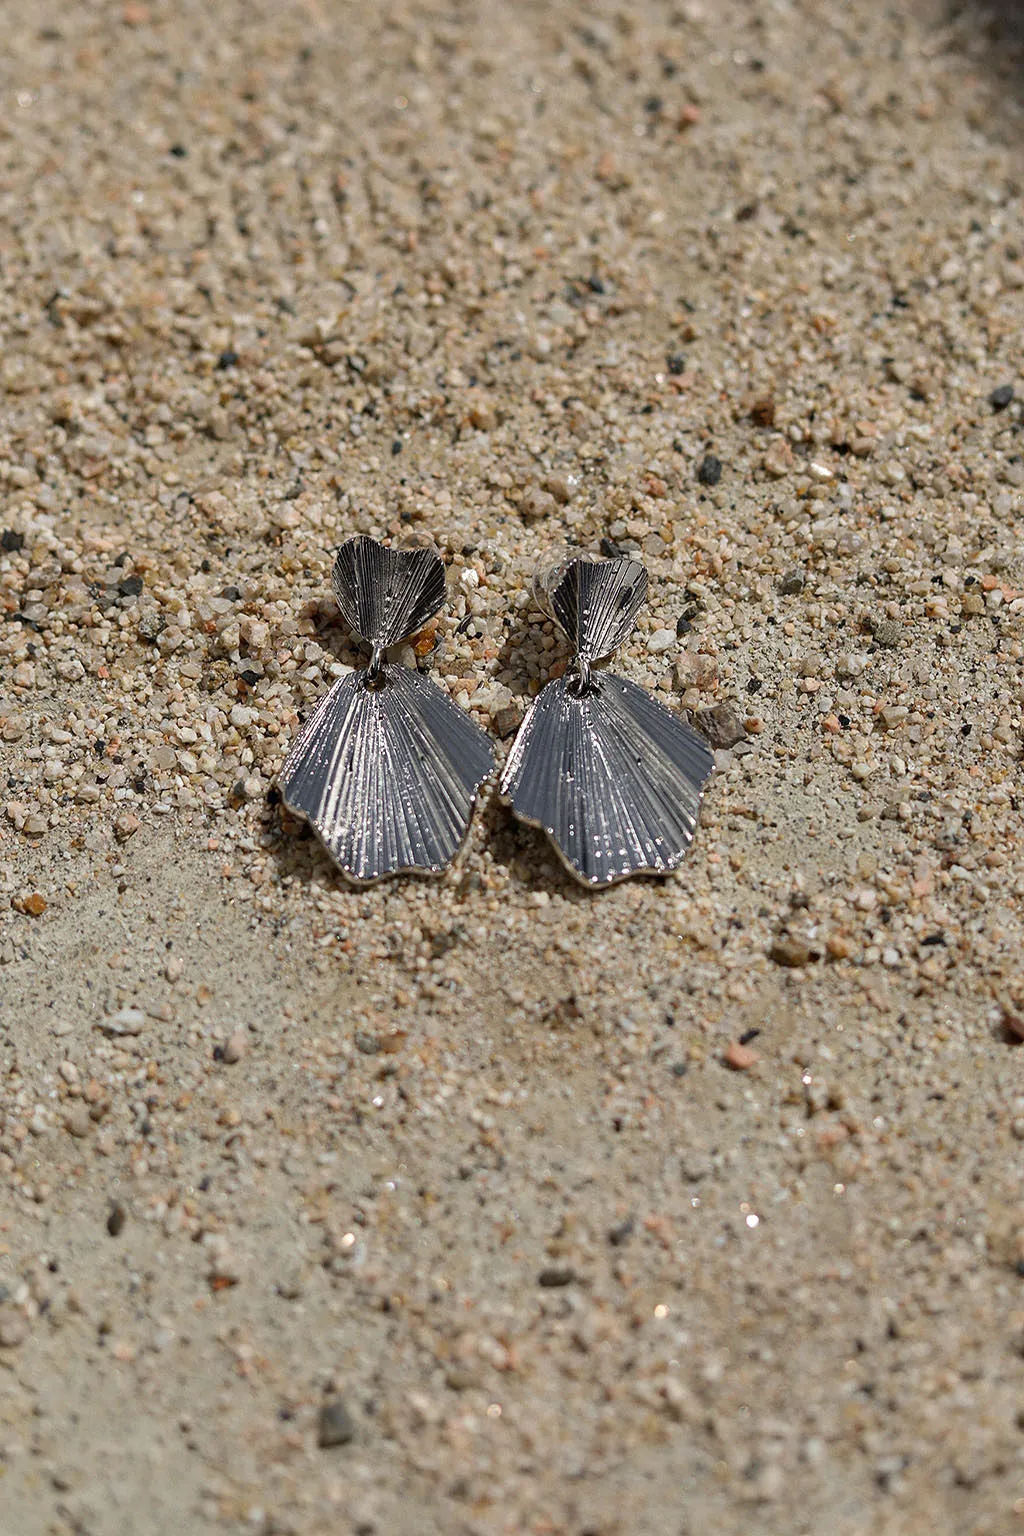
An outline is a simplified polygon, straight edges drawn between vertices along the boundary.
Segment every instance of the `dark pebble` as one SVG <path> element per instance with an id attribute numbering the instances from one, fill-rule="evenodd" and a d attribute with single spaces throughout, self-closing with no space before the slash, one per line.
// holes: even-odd
<path id="1" fill-rule="evenodd" d="M 402 452 L 403 446 L 402 440 L 397 438 L 392 441 L 391 448 L 392 456 L 397 456 Z"/>
<path id="2" fill-rule="evenodd" d="M 1007 1003 L 1004 1001 L 1002 1022 L 1005 1038 L 1010 1042 L 1017 1044 L 1024 1042 L 1024 1017 Z"/>
<path id="3" fill-rule="evenodd" d="M 496 732 L 501 740 L 506 740 L 518 730 L 523 718 L 523 711 L 513 706 L 499 710 L 495 715 L 493 721 Z"/>
<path id="4" fill-rule="evenodd" d="M 558 1288 L 567 1286 L 573 1283 L 577 1278 L 575 1269 L 570 1266 L 551 1266 L 542 1270 L 538 1276 L 538 1284 L 543 1288 Z"/>
<path id="5" fill-rule="evenodd" d="M 635 1231 L 635 1219 L 631 1216 L 609 1229 L 607 1236 L 610 1244 L 615 1247 L 623 1246 Z"/>
<path id="6" fill-rule="evenodd" d="M 620 547 L 614 540 L 606 536 L 600 540 L 600 550 L 602 555 L 607 558 L 618 558 L 622 556 L 622 551 Z"/>
<path id="7" fill-rule="evenodd" d="M 144 588 L 144 581 L 142 577 L 137 575 L 132 575 L 119 582 L 117 589 L 120 597 L 130 597 L 140 595 Z"/>
<path id="8" fill-rule="evenodd" d="M 705 486 L 715 486 L 720 482 L 723 468 L 721 461 L 713 455 L 708 454 L 703 459 L 698 469 L 698 481 Z"/>
<path id="9" fill-rule="evenodd" d="M 152 610 L 140 619 L 137 631 L 139 639 L 154 643 L 164 627 L 164 621 L 156 610 Z"/>
<path id="10" fill-rule="evenodd" d="M 769 950 L 769 958 L 781 967 L 794 969 L 803 968 L 819 957 L 805 940 L 791 936 L 783 936 L 773 942 Z"/>
<path id="11" fill-rule="evenodd" d="M 1014 386 L 1010 384 L 1005 384 L 994 388 L 989 397 L 989 403 L 995 411 L 1002 411 L 1008 407 L 1014 398 Z"/>
<path id="12" fill-rule="evenodd" d="M 873 622 L 872 628 L 873 640 L 881 647 L 893 649 L 899 646 L 903 637 L 903 627 L 896 621 L 888 619 Z"/>
<path id="13" fill-rule="evenodd" d="M 678 1061 L 673 1063 L 670 1070 L 674 1078 L 680 1079 L 686 1076 L 689 1070 L 689 1063 L 685 1061 Z"/>
<path id="14" fill-rule="evenodd" d="M 0 548 L 6 553 L 14 553 L 19 552 L 23 549 L 25 540 L 23 534 L 12 529 L 5 529 L 0 536 Z"/>
<path id="15" fill-rule="evenodd" d="M 106 1228 L 109 1236 L 116 1237 L 120 1235 L 127 1221 L 127 1213 L 125 1207 L 119 1202 L 114 1202 L 111 1206 L 107 1217 Z"/>
<path id="16" fill-rule="evenodd" d="M 228 804 L 234 808 L 238 808 L 245 803 L 246 797 L 245 781 L 240 779 L 234 783 L 228 792 Z"/>
<path id="17" fill-rule="evenodd" d="M 693 718 L 693 724 L 714 750 L 727 750 L 746 739 L 746 730 L 743 721 L 732 707 L 724 703 L 698 711 Z"/>
<path id="18" fill-rule="evenodd" d="M 668 355 L 667 360 L 667 366 L 669 373 L 675 376 L 681 375 L 685 371 L 686 365 L 686 359 L 684 354 L 676 352 Z"/>
<path id="19" fill-rule="evenodd" d="M 764 396 L 755 400 L 750 409 L 750 419 L 757 426 L 768 428 L 774 426 L 776 409 L 774 398 L 770 396 Z"/>
<path id="20" fill-rule="evenodd" d="M 318 1418 L 317 1439 L 318 1446 L 323 1449 L 332 1448 L 350 1443 L 355 1437 L 355 1424 L 343 1400 L 335 1397 L 327 1399 L 321 1407 Z"/>
<path id="21" fill-rule="evenodd" d="M 801 571 L 793 570 L 783 575 L 778 584 L 777 589 L 780 595 L 798 595 L 803 591 L 805 584 L 805 579 Z"/>
<path id="22" fill-rule="evenodd" d="M 232 348 L 226 348 L 221 353 L 218 359 L 217 365 L 217 369 L 223 371 L 236 365 L 239 361 L 239 354 Z"/>

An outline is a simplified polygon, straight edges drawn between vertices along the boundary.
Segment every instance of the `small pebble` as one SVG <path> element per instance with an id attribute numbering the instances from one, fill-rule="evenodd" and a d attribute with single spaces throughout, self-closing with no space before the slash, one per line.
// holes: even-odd
<path id="1" fill-rule="evenodd" d="M 1014 399 L 1014 385 L 1007 383 L 994 388 L 989 397 L 989 402 L 995 412 L 999 412 L 1007 408 Z"/>
<path id="2" fill-rule="evenodd" d="M 141 1009 L 129 1007 L 120 1010 L 99 1023 L 98 1027 L 106 1034 L 112 1037 L 129 1036 L 136 1036 L 142 1033 L 146 1020 L 145 1014 Z"/>
<path id="3" fill-rule="evenodd" d="M 1004 1003 L 1002 1020 L 1004 1028 L 1008 1037 L 1015 1042 L 1024 1042 L 1024 1013 L 1008 1003 Z"/>
<path id="4" fill-rule="evenodd" d="M 224 1043 L 222 1053 L 223 1061 L 229 1064 L 237 1064 L 248 1052 L 248 1035 L 246 1030 L 240 1027 L 232 1032 Z"/>
<path id="5" fill-rule="evenodd" d="M 635 1219 L 631 1216 L 609 1229 L 608 1234 L 608 1241 L 612 1246 L 617 1247 L 624 1245 L 635 1231 Z"/>
<path id="6" fill-rule="evenodd" d="M 728 750 L 747 738 L 747 730 L 743 719 L 729 704 L 720 704 L 698 711 L 693 720 L 694 726 L 705 738 L 714 750 Z"/>
<path id="7" fill-rule="evenodd" d="M 776 406 L 774 398 L 769 395 L 764 395 L 753 400 L 749 409 L 750 420 L 759 427 L 768 428 L 774 426 L 776 413 Z"/>
<path id="8" fill-rule="evenodd" d="M 79 1102 L 73 1105 L 65 1115 L 64 1124 L 69 1134 L 76 1138 L 83 1139 L 88 1136 L 93 1126 L 88 1107 L 85 1103 Z"/>
<path id="9" fill-rule="evenodd" d="M 721 460 L 713 455 L 709 454 L 704 457 L 699 466 L 697 478 L 701 484 L 710 487 L 716 486 L 722 478 L 723 466 Z"/>
<path id="10" fill-rule="evenodd" d="M 792 450 L 785 438 L 781 438 L 766 451 L 762 462 L 765 471 L 772 479 L 781 479 L 788 475 L 794 468 L 794 460 Z"/>
<path id="11" fill-rule="evenodd" d="M 758 1053 L 747 1046 L 742 1045 L 737 1041 L 732 1041 L 727 1047 L 723 1055 L 724 1063 L 731 1069 L 735 1071 L 746 1071 L 753 1067 L 760 1058 Z"/>
<path id="12" fill-rule="evenodd" d="M 876 644 L 885 648 L 893 649 L 899 646 L 904 637 L 904 626 L 895 620 L 885 619 L 874 623 L 872 627 L 873 638 Z"/>
<path id="13" fill-rule="evenodd" d="M 538 1275 L 538 1284 L 543 1288 L 560 1288 L 573 1284 L 577 1278 L 576 1270 L 570 1264 L 560 1266 L 550 1266 L 542 1269 Z"/>
<path id="14" fill-rule="evenodd" d="M 769 950 L 769 958 L 782 967 L 793 968 L 802 968 L 809 964 L 816 958 L 816 954 L 806 940 L 792 936 L 783 936 L 774 941 Z"/>
<path id="15" fill-rule="evenodd" d="M 500 740 L 507 740 L 518 730 L 523 718 L 523 711 L 515 707 L 508 707 L 499 710 L 493 717 L 494 728 Z"/>
<path id="16" fill-rule="evenodd" d="M 325 1401 L 319 1411 L 317 1427 L 317 1442 L 321 1450 L 346 1445 L 355 1438 L 355 1425 L 352 1417 L 343 1400 L 339 1397 L 332 1397 Z"/>
<path id="17" fill-rule="evenodd" d="M 114 827 L 115 835 L 119 841 L 124 842 L 131 838 L 139 829 L 141 825 L 140 818 L 131 813 L 124 813 L 115 820 Z"/>
<path id="18" fill-rule="evenodd" d="M 552 496 L 559 505 L 567 505 L 572 498 L 574 483 L 571 477 L 560 474 L 552 474 L 545 477 L 541 483 L 541 489 Z"/>
<path id="19" fill-rule="evenodd" d="M 519 503 L 519 512 L 524 521 L 531 523 L 552 517 L 557 512 L 557 504 L 555 498 L 548 492 L 542 490 L 537 487 L 533 487 L 524 494 Z"/>
<path id="20" fill-rule="evenodd" d="M 0 1306 L 0 1348 L 12 1349 L 21 1345 L 28 1336 L 28 1325 L 24 1314 L 13 1306 Z"/>
<path id="21" fill-rule="evenodd" d="M 666 628 L 662 628 L 655 631 L 647 640 L 647 651 L 652 654 L 661 654 L 674 647 L 677 643 L 678 638 L 675 632 Z"/>

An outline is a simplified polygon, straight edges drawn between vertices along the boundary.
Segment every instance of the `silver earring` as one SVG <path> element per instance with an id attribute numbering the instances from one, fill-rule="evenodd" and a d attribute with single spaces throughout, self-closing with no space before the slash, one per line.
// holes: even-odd
<path id="1" fill-rule="evenodd" d="M 593 664 L 619 647 L 628 636 L 647 594 L 648 578 L 643 564 L 628 557 L 600 561 L 582 557 L 568 560 L 537 580 L 538 602 L 566 634 L 574 655 L 564 675 L 548 683 L 530 708 L 512 748 L 502 777 L 501 792 L 518 818 L 545 831 L 571 873 L 593 889 L 638 873 L 665 874 L 678 866 L 694 835 L 704 787 L 713 766 L 713 756 L 699 735 L 637 685 L 611 673 L 595 673 Z"/>
<path id="2" fill-rule="evenodd" d="M 348 627 L 372 648 L 369 666 L 338 681 L 305 724 L 279 775 L 283 804 L 310 822 L 334 860 L 351 880 L 362 883 L 405 872 L 438 873 L 453 860 L 467 834 L 478 789 L 495 766 L 489 738 L 428 677 L 386 659 L 386 650 L 418 631 L 442 606 L 447 595 L 443 562 L 433 549 L 392 549 L 367 536 L 355 536 L 339 547 L 332 574 L 332 589 Z"/>

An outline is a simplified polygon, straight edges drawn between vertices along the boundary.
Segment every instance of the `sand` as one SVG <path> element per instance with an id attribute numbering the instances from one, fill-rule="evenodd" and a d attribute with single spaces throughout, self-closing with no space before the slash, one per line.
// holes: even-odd
<path id="1" fill-rule="evenodd" d="M 1024 959 L 1021 844 L 1024 617 L 1022 54 L 1015 10 L 682 0 L 677 4 L 128 3 L 69 6 L 10 0 L 4 12 L 0 282 L 0 1526 L 3 1536 L 135 1536 L 232 1531 L 299 1536 L 1005 1535 L 1024 1522 Z M 449 594 L 430 674 L 502 744 L 565 650 L 529 598 L 535 564 L 561 547 L 636 553 L 651 573 L 650 602 L 614 666 L 719 735 L 702 824 L 680 875 L 587 894 L 487 790 L 459 865 L 443 877 L 348 890 L 305 829 L 275 805 L 274 777 L 303 716 L 360 654 L 329 598 L 332 548 L 353 532 L 432 538 L 449 562 Z"/>

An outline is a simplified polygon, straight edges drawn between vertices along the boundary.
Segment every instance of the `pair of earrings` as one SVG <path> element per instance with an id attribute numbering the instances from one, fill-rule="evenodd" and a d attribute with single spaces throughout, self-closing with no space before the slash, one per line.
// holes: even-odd
<path id="1" fill-rule="evenodd" d="M 369 665 L 336 683 L 305 724 L 280 773 L 281 798 L 289 809 L 307 819 L 345 875 L 360 884 L 398 873 L 438 873 L 454 859 L 468 831 L 477 794 L 496 764 L 489 737 L 426 676 L 387 659 L 387 650 L 420 630 L 440 609 L 447 595 L 443 561 L 433 549 L 392 549 L 366 536 L 355 536 L 338 549 L 331 585 L 347 626 L 372 649 Z M 572 660 L 563 675 L 545 685 L 520 726 L 502 776 L 500 792 L 518 818 L 545 831 L 571 873 L 594 889 L 636 873 L 667 874 L 679 864 L 695 832 L 701 797 L 714 760 L 702 738 L 641 688 L 622 678 L 593 668 L 626 640 L 647 594 L 648 578 L 642 563 L 626 557 L 598 561 L 577 556 L 538 580 L 537 599 L 570 641 Z"/>

